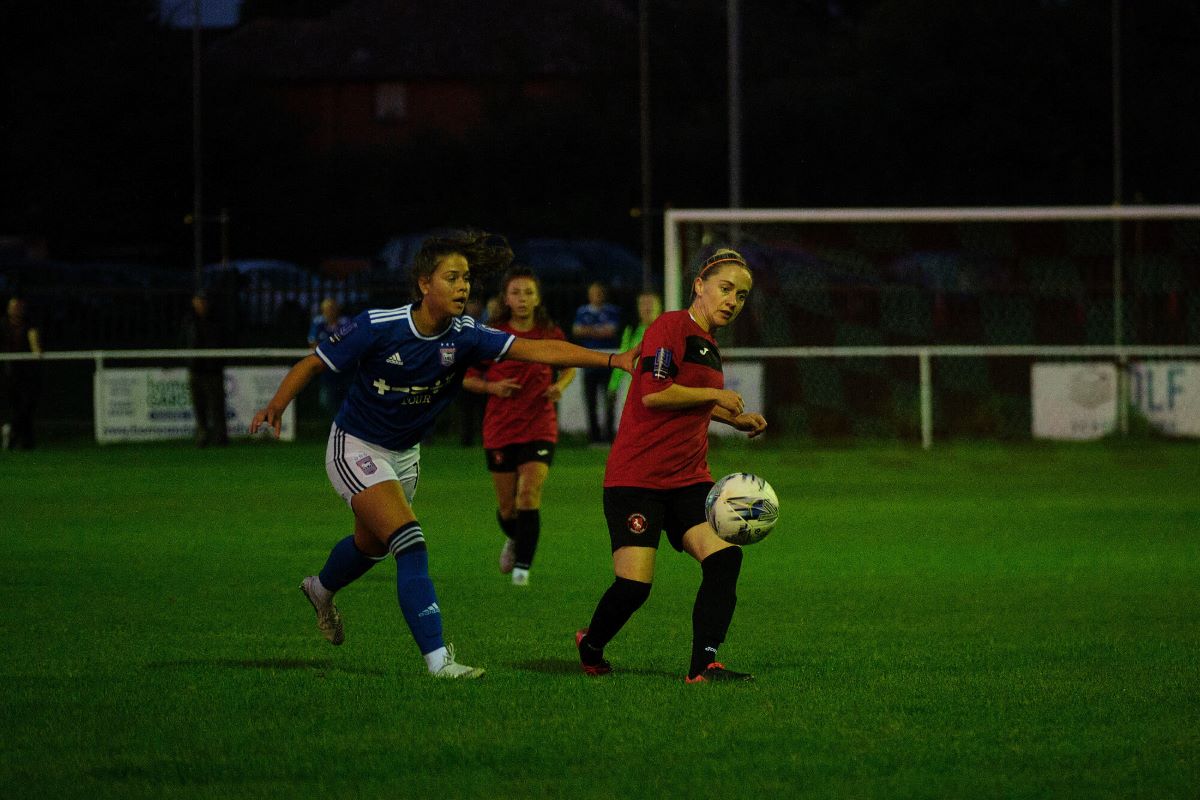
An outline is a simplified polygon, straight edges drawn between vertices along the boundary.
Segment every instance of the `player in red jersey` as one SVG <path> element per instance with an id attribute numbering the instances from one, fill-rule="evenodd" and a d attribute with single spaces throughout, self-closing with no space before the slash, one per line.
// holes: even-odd
<path id="1" fill-rule="evenodd" d="M 558 435 L 556 404 L 574 377 L 574 368 L 561 369 L 556 376 L 551 368 L 541 364 L 504 360 L 470 368 L 462 384 L 469 391 L 488 395 L 483 425 L 483 443 L 498 502 L 497 519 L 507 538 L 500 556 L 500 572 L 511 573 L 513 585 L 526 585 L 540 534 L 540 510 L 542 489 L 552 463 Z M 526 339 L 566 339 L 541 304 L 541 286 L 535 274 L 527 268 L 516 267 L 508 271 L 501 285 L 502 309 L 488 325 Z"/>
<path id="2" fill-rule="evenodd" d="M 612 670 L 602 650 L 650 595 L 659 538 L 664 530 L 671 545 L 701 563 L 702 577 L 692 614 L 693 641 L 688 683 L 753 679 L 751 675 L 726 669 L 715 659 L 718 646 L 723 642 L 736 605 L 736 586 L 742 559 L 741 549 L 719 538 L 706 521 L 704 503 L 713 481 L 706 461 L 710 420 L 722 421 L 755 438 L 768 426 L 761 414 L 745 412 L 741 396 L 724 388 L 721 357 L 712 332 L 731 323 L 742 309 L 752 285 L 752 273 L 742 255 L 724 248 L 706 259 L 694 280 L 692 302 L 687 310 L 664 313 L 647 329 L 614 444 L 608 459 L 604 483 L 604 509 L 611 541 L 615 579 L 598 603 L 589 627 L 576 632 L 576 644 L 584 673 L 601 676 Z"/>

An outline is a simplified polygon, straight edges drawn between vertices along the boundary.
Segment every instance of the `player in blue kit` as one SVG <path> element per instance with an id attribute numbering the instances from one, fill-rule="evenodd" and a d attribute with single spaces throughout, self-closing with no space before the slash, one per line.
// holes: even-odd
<path id="1" fill-rule="evenodd" d="M 414 260 L 413 273 L 419 300 L 401 308 L 368 310 L 360 314 L 287 372 L 272 400 L 251 420 L 251 434 L 266 424 L 278 437 L 283 410 L 310 381 L 325 370 L 357 370 L 347 396 L 332 425 L 326 452 L 326 471 L 333 486 L 354 511 L 354 533 L 335 544 L 320 574 L 306 577 L 300 587 L 316 611 L 318 629 L 334 646 L 344 642 L 344 626 L 332 596 L 390 555 L 397 563 L 397 596 L 401 610 L 431 674 L 437 677 L 481 677 L 484 669 L 457 664 L 452 647 L 444 643 L 440 608 L 429 572 L 426 539 L 411 507 L 419 474 L 420 440 L 460 389 L 465 369 L 475 364 L 509 358 L 561 367 L 613 366 L 632 372 L 637 352 L 609 354 L 550 339 L 523 339 L 486 327 L 463 313 L 473 280 L 501 272 L 512 262 L 512 252 L 504 238 L 482 233 L 467 232 L 426 239 Z"/>

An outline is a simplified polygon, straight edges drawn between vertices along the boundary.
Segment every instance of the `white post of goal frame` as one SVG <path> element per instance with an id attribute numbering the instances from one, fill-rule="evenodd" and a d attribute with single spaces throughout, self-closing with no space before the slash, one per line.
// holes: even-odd
<path id="1" fill-rule="evenodd" d="M 920 422 L 923 449 L 927 450 L 931 449 L 933 440 L 932 433 L 932 387 L 930 357 L 930 352 L 926 347 L 918 352 L 919 368 L 919 388 Z"/>
<path id="2" fill-rule="evenodd" d="M 672 211 L 668 210 L 665 216 L 665 239 L 663 292 L 664 310 L 671 311 L 681 309 L 680 291 L 683 271 L 677 228 L 672 221 Z"/>

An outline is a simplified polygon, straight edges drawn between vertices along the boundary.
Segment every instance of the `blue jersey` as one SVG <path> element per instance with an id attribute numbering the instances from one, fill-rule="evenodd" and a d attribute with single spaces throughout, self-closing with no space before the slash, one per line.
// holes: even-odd
<path id="1" fill-rule="evenodd" d="M 615 348 L 618 344 L 621 333 L 620 324 L 620 311 L 616 305 L 605 303 L 598 309 L 588 304 L 579 307 L 576 312 L 573 325 L 596 326 L 608 324 L 612 326 L 613 334 L 607 337 L 581 336 L 577 338 L 577 343 L 588 348 L 596 349 Z"/>
<path id="2" fill-rule="evenodd" d="M 336 373 L 357 366 L 357 371 L 346 398 L 334 420 L 338 426 L 354 436 L 390 450 L 404 450 L 417 444 L 460 389 L 465 370 L 476 363 L 502 359 L 516 337 L 482 325 L 469 316 L 454 317 L 443 332 L 428 337 L 418 332 L 411 318 L 413 305 L 392 309 L 375 309 L 362 312 L 314 351 Z"/>

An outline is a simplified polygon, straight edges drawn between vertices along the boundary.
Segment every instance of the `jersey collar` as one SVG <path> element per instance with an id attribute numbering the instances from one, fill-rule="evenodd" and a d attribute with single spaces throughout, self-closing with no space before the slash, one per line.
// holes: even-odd
<path id="1" fill-rule="evenodd" d="M 414 303 L 409 306 L 410 310 L 407 319 L 413 335 L 420 339 L 430 341 L 437 340 L 443 337 L 454 325 L 454 317 L 452 317 L 445 328 L 438 332 L 432 335 L 425 335 L 420 332 L 416 326 L 413 318 L 417 305 Z"/>

